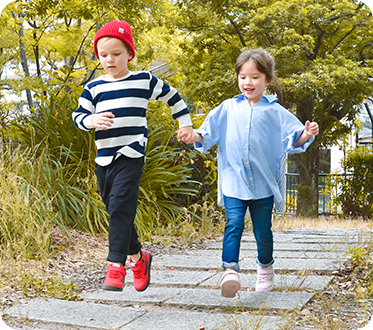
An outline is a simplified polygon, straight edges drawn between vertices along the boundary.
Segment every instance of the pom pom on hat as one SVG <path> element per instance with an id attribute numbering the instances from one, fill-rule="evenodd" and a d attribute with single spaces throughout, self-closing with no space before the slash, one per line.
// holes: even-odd
<path id="1" fill-rule="evenodd" d="M 104 37 L 113 37 L 117 38 L 121 40 L 127 44 L 131 50 L 133 56 L 128 60 L 131 61 L 135 56 L 135 49 L 133 40 L 132 31 L 130 25 L 125 21 L 119 21 L 115 20 L 106 24 L 99 29 L 95 36 L 94 41 L 94 51 L 98 59 L 99 57 L 97 49 L 97 44 L 98 40 Z"/>

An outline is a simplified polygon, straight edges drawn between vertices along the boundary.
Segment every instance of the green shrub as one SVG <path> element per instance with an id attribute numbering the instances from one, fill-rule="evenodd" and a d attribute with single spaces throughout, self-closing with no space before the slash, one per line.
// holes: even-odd
<path id="1" fill-rule="evenodd" d="M 366 146 L 359 146 L 348 151 L 344 160 L 342 160 L 341 164 L 345 171 L 346 175 L 331 174 L 328 179 L 324 192 L 330 194 L 330 209 L 335 212 L 339 206 L 342 210 L 341 215 L 348 217 L 353 217 L 360 216 L 364 218 L 372 218 L 373 214 L 373 149 L 371 145 Z"/>
<path id="2" fill-rule="evenodd" d="M 53 225 L 58 225 L 64 232 L 69 227 L 88 232 L 94 234 L 99 231 L 106 231 L 107 225 L 107 216 L 102 202 L 95 189 L 95 181 L 87 182 L 83 184 L 73 180 L 65 166 L 45 149 L 40 154 L 32 149 L 23 150 L 19 147 L 13 150 L 9 148 L 0 155 L 0 240 L 4 248 L 16 257 L 33 258 L 44 258 L 49 256 L 51 252 L 50 241 L 50 232 Z M 87 188 L 82 191 L 81 186 L 85 186 Z"/>
<path id="3" fill-rule="evenodd" d="M 48 201 L 47 197 L 26 184 L 25 179 L 18 175 L 17 170 L 25 163 L 25 157 L 17 150 L 12 153 L 7 152 L 1 155 L 0 164 L 0 244 L 2 254 L 6 253 L 11 256 L 18 259 L 27 258 L 45 258 L 49 256 L 51 252 L 50 245 L 50 234 L 55 218 L 53 210 L 46 206 Z"/>
<path id="4" fill-rule="evenodd" d="M 180 153 L 176 146 L 169 146 L 169 139 L 173 136 L 173 132 L 165 132 L 161 127 L 150 132 L 147 147 L 147 157 L 142 177 L 140 182 L 139 201 L 135 223 L 141 237 L 151 235 L 154 225 L 162 227 L 175 224 L 178 215 L 183 212 L 183 206 L 180 201 L 184 195 L 193 196 L 197 191 L 189 186 L 191 169 L 189 168 L 179 159 Z"/>
<path id="5" fill-rule="evenodd" d="M 25 186 L 36 191 L 46 199 L 45 203 L 55 215 L 54 222 L 63 227 L 68 227 L 92 233 L 108 231 L 108 216 L 99 195 L 99 191 L 94 171 L 94 162 L 95 152 L 92 132 L 81 132 L 74 125 L 70 115 L 77 105 L 77 99 L 62 93 L 63 97 L 52 97 L 44 105 L 33 111 L 26 125 L 15 125 L 14 129 L 18 132 L 21 140 L 32 153 L 20 168 Z M 150 102 L 148 114 L 149 130 L 147 149 L 147 157 L 140 185 L 138 212 L 135 220 L 140 236 L 149 238 L 155 225 L 159 227 L 176 226 L 179 215 L 184 213 L 184 209 L 198 201 L 216 201 L 217 187 L 217 174 L 215 154 L 216 150 L 206 155 L 201 155 L 176 139 L 177 121 L 173 120 L 168 106 L 158 102 Z M 202 117 L 196 117 L 195 122 L 201 121 Z M 200 164 L 197 170 L 196 163 Z"/>
<path id="6" fill-rule="evenodd" d="M 44 104 L 36 109 L 32 109 L 30 114 L 24 122 L 15 123 L 12 128 L 21 141 L 21 144 L 34 150 L 38 155 L 46 149 L 48 154 L 53 156 L 61 162 L 72 177 L 71 180 L 75 180 L 92 176 L 94 173 L 94 159 L 96 154 L 94 140 L 94 136 L 93 132 L 86 132 L 78 130 L 75 126 L 72 119 L 72 112 L 77 108 L 78 104 L 77 97 L 63 93 L 64 97 L 49 97 L 48 103 Z"/>

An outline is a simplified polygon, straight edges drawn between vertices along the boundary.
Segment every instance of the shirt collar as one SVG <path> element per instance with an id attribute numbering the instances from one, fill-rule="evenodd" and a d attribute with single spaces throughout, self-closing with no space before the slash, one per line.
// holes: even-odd
<path id="1" fill-rule="evenodd" d="M 263 95 L 261 99 L 262 100 L 264 99 L 265 100 L 269 103 L 273 103 L 277 101 L 278 100 L 276 96 L 274 95 Z M 237 94 L 234 98 L 244 99 L 247 98 L 243 95 L 245 94 L 240 94 L 238 96 Z"/>

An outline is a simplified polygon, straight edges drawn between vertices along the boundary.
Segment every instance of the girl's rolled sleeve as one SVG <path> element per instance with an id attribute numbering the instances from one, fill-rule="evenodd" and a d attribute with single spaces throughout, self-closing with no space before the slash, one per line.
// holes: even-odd
<path id="1" fill-rule="evenodd" d="M 225 114 L 223 104 L 212 110 L 208 115 L 203 123 L 200 128 L 194 130 L 194 132 L 201 135 L 204 141 L 194 143 L 195 149 L 202 153 L 206 152 L 212 146 L 219 143 L 219 139 L 221 134 L 222 128 L 226 122 Z"/>
<path id="2" fill-rule="evenodd" d="M 304 127 L 302 127 L 297 129 L 283 141 L 285 145 L 285 152 L 290 154 L 301 153 L 306 151 L 310 144 L 314 141 L 315 137 L 316 136 L 311 136 L 308 141 L 306 141 L 303 145 L 298 147 L 294 147 L 293 145 L 299 138 L 302 134 L 304 130 Z"/>
<path id="3" fill-rule="evenodd" d="M 211 140 L 209 137 L 209 135 L 205 130 L 201 129 L 195 129 L 194 132 L 201 135 L 203 139 L 202 142 L 195 142 L 194 145 L 195 149 L 200 152 L 203 153 L 207 151 L 210 148 L 211 144 Z"/>

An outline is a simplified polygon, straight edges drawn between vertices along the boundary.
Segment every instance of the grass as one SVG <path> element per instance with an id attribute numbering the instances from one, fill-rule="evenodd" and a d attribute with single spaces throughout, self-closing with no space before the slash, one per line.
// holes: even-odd
<path id="1" fill-rule="evenodd" d="M 154 244 L 166 245 L 175 244 L 182 246 L 187 246 L 193 244 L 199 244 L 208 239 L 213 239 L 219 237 L 223 234 L 225 225 L 225 219 L 223 213 L 216 208 L 214 204 L 210 204 L 205 201 L 202 205 L 196 204 L 191 205 L 189 208 L 183 208 L 183 212 L 172 222 L 165 226 L 155 221 L 151 230 L 151 234 L 146 235 L 144 240 L 142 236 L 142 241 L 148 242 Z"/>
<path id="2" fill-rule="evenodd" d="M 241 306 L 237 303 L 234 314 L 225 316 L 225 320 L 222 322 L 220 322 L 214 326 L 214 330 L 260 330 L 268 323 L 268 319 L 265 315 L 268 309 L 266 302 L 265 301 L 255 314 L 255 315 L 244 310 L 246 309 L 242 307 L 242 312 L 240 312 Z M 253 317 L 247 318 L 243 317 L 246 315 Z M 237 317 L 238 315 L 242 316 L 241 318 Z"/>
<path id="3" fill-rule="evenodd" d="M 284 216 L 273 221 L 273 231 L 279 231 L 292 229 L 303 228 L 344 228 L 363 229 L 367 230 L 372 229 L 373 223 L 372 221 L 361 220 L 355 219 L 346 219 L 338 217 L 331 216 L 327 217 L 326 216 L 317 218 L 306 218 L 302 219 L 294 216 Z"/>

